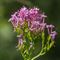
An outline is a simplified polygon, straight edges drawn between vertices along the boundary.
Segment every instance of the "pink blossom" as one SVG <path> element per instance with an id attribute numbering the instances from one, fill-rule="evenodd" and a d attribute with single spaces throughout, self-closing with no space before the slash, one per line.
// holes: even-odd
<path id="1" fill-rule="evenodd" d="M 55 26 L 51 24 L 50 25 L 46 25 L 47 31 L 48 29 L 48 34 L 50 34 L 53 30 L 53 29 Z"/>
<path id="2" fill-rule="evenodd" d="M 29 23 L 28 24 L 29 30 L 31 27 L 31 30 L 37 30 L 38 28 L 42 28 L 38 25 L 41 25 L 42 22 L 44 25 L 43 18 L 47 17 L 41 12 L 39 12 L 39 9 L 34 7 L 35 8 L 27 9 L 26 7 L 22 7 L 21 9 L 14 13 L 11 17 L 9 21 L 11 21 L 11 22 L 15 28 L 16 27 L 17 27 L 19 23 L 20 25 L 20 26 L 24 24 L 25 20 Z"/>
<path id="3" fill-rule="evenodd" d="M 50 35 L 53 40 L 54 40 L 56 35 L 58 34 L 56 33 L 58 32 L 54 31 L 53 32 L 52 31 Z"/>

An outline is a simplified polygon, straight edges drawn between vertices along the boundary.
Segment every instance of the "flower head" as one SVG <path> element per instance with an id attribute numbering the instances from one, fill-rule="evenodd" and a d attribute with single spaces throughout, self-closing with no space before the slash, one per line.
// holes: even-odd
<path id="1" fill-rule="evenodd" d="M 12 15 L 9 21 L 11 21 L 11 22 L 15 28 L 16 27 L 17 27 L 19 23 L 20 25 L 20 26 L 24 24 L 25 20 L 28 22 L 29 29 L 33 30 L 37 30 L 37 29 L 42 27 L 38 25 L 44 24 L 43 19 L 43 18 L 47 17 L 41 12 L 39 12 L 39 9 L 34 7 L 35 8 L 28 9 L 25 7 L 22 8 L 16 12 Z"/>
<path id="2" fill-rule="evenodd" d="M 45 30 L 46 27 L 48 31 L 48 34 L 51 34 L 53 31 L 54 25 L 50 24 L 51 25 L 47 25 L 47 23 L 45 23 L 45 18 L 47 17 L 44 13 L 43 11 L 43 14 L 40 10 L 39 12 L 39 8 L 34 8 L 36 7 L 29 9 L 25 7 L 23 7 L 20 9 L 12 15 L 11 14 L 11 18 L 8 20 L 11 21 L 11 22 L 13 26 L 13 27 L 17 28 L 19 26 L 17 25 L 22 26 L 23 25 L 24 27 L 25 23 L 24 25 L 25 21 L 27 21 L 28 29 L 31 31 L 39 31 L 37 30 L 41 31 Z"/>

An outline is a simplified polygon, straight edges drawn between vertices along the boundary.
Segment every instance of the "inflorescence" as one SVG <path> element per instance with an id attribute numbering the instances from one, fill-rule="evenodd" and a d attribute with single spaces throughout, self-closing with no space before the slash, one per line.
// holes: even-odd
<path id="1" fill-rule="evenodd" d="M 41 12 L 43 11 L 38 10 L 40 9 L 35 7 L 33 8 L 29 8 L 29 9 L 25 7 L 23 7 L 20 9 L 12 15 L 11 14 L 11 18 L 9 20 L 12 24 L 14 28 L 14 32 L 15 30 L 17 32 L 18 42 L 18 49 L 23 53 L 21 53 L 25 60 L 25 57 L 26 59 L 25 55 L 27 56 L 27 55 L 30 56 L 28 51 L 30 51 L 30 49 L 34 51 L 34 47 L 35 41 L 34 43 L 35 40 L 33 39 L 39 35 L 40 36 L 42 36 L 42 47 L 41 52 L 35 57 L 33 59 L 31 58 L 33 60 L 36 58 L 37 58 L 37 56 L 42 55 L 44 55 L 42 51 L 45 49 L 48 50 L 52 47 L 50 46 L 53 46 L 54 43 L 51 43 L 54 42 L 55 37 L 57 33 L 56 32 L 54 29 L 55 26 L 51 24 L 49 25 L 45 22 L 45 18 L 48 17 L 43 13 Z M 46 35 L 45 31 L 47 31 L 47 36 L 48 34 L 47 39 L 47 43 L 46 44 L 44 43 L 45 33 Z M 29 42 L 26 41 L 29 40 Z M 51 39 L 52 41 L 52 42 L 50 41 Z M 24 55 L 25 52 L 26 54 Z M 28 59 L 30 59 L 29 57 Z M 29 47 L 26 47 L 27 46 Z"/>

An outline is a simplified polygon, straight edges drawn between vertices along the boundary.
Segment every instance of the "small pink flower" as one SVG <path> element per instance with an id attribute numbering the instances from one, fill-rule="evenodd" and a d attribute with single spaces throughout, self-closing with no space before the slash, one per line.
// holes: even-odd
<path id="1" fill-rule="evenodd" d="M 47 31 L 48 29 L 48 34 L 50 34 L 53 30 L 53 29 L 55 26 L 51 24 L 50 25 L 46 25 Z"/>
<path id="2" fill-rule="evenodd" d="M 40 26 L 41 31 L 43 31 L 46 27 L 46 23 L 41 23 Z"/>
<path id="3" fill-rule="evenodd" d="M 58 34 L 56 33 L 58 32 L 54 31 L 53 32 L 52 31 L 50 35 L 53 40 L 54 40 L 56 35 Z"/>
<path id="4" fill-rule="evenodd" d="M 18 42 L 21 46 L 23 43 L 23 34 L 21 34 L 17 36 L 18 38 Z"/>
<path id="5" fill-rule="evenodd" d="M 25 7 L 24 7 L 20 9 L 18 15 L 18 16 L 21 20 L 25 20 L 28 16 L 28 12 L 29 12 L 27 8 Z"/>

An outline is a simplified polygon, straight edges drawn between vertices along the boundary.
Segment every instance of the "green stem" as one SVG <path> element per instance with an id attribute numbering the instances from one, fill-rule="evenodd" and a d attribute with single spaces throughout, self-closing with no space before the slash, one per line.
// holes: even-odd
<path id="1" fill-rule="evenodd" d="M 51 36 L 48 36 L 48 41 L 47 41 L 47 50 L 49 50 L 54 45 L 54 41 L 51 39 Z M 51 42 L 50 41 L 51 41 Z M 50 42 L 50 43 L 49 43 Z"/>
<path id="2" fill-rule="evenodd" d="M 50 44 L 50 48 L 54 45 L 54 41 L 53 40 Z"/>
<path id="3" fill-rule="evenodd" d="M 43 31 L 42 34 L 42 50 L 44 46 L 44 39 L 45 41 L 44 35 L 45 35 Z"/>
<path id="4" fill-rule="evenodd" d="M 44 30 L 42 33 L 42 49 L 39 54 L 31 59 L 32 60 L 34 60 L 40 56 L 45 54 L 45 52 L 43 52 L 44 48 L 44 39 L 45 41 L 44 34 Z"/>
<path id="5" fill-rule="evenodd" d="M 48 51 L 50 47 L 49 43 L 51 39 L 50 34 L 47 39 L 48 40 L 47 43 L 47 49 Z"/>
<path id="6" fill-rule="evenodd" d="M 44 55 L 45 53 L 46 52 L 42 53 L 43 51 L 43 49 L 42 49 L 39 54 L 32 58 L 31 60 L 34 60 L 40 56 Z"/>
<path id="7" fill-rule="evenodd" d="M 34 60 L 41 55 L 40 52 L 39 54 L 31 59 L 32 60 Z"/>

